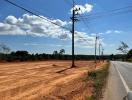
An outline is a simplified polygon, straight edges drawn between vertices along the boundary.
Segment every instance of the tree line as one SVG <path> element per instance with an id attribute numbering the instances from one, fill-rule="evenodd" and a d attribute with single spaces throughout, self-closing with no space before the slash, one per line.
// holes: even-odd
<path id="1" fill-rule="evenodd" d="M 7 46 L 4 44 L 0 44 L 0 61 L 6 61 L 10 62 L 17 61 L 34 61 L 49 60 L 71 60 L 72 58 L 72 56 L 67 54 L 65 54 L 65 50 L 63 49 L 62 49 L 58 51 L 57 50 L 53 51 L 53 52 L 52 54 L 48 54 L 44 53 L 40 54 L 36 53 L 37 54 L 31 54 L 27 51 L 19 50 L 20 51 L 15 51 L 11 52 L 11 49 Z M 75 55 L 75 60 L 92 60 L 96 57 L 94 55 Z M 97 59 L 108 59 L 108 56 L 98 57 L 97 55 Z"/>
<path id="2" fill-rule="evenodd" d="M 40 54 L 36 53 L 37 54 L 31 54 L 27 52 L 29 51 L 15 51 L 17 52 L 12 52 L 7 54 L 3 53 L 0 53 L 0 61 L 5 61 L 9 62 L 18 61 L 35 61 L 50 60 L 71 60 L 72 58 L 72 56 L 67 54 L 61 53 L 63 52 L 59 52 L 53 51 L 53 54 L 48 54 L 44 53 Z M 78 60 L 92 60 L 96 57 L 93 55 L 75 55 L 75 59 Z M 109 57 L 105 56 L 104 55 L 104 59 L 106 59 Z M 96 58 L 99 59 L 99 57 Z"/>
<path id="3" fill-rule="evenodd" d="M 65 50 L 63 49 L 62 49 L 58 51 L 54 50 L 52 54 L 48 54 L 44 53 L 40 54 L 36 53 L 37 54 L 31 54 L 27 51 L 22 50 L 14 51 L 11 52 L 9 47 L 3 44 L 0 44 L 0 61 L 5 61 L 9 62 L 18 61 L 35 61 L 50 60 L 71 60 L 72 58 L 72 56 L 67 54 L 65 54 Z M 123 53 L 119 54 L 105 55 L 97 56 L 97 60 L 117 60 L 128 61 L 132 61 L 132 49 L 131 49 L 127 51 L 128 45 L 123 42 L 121 42 L 121 44 L 117 50 L 121 51 Z M 95 55 L 75 55 L 75 60 L 93 60 L 95 59 Z"/>
<path id="4" fill-rule="evenodd" d="M 127 45 L 128 44 L 122 41 L 121 42 L 121 43 L 117 49 L 121 54 L 119 54 L 113 55 L 115 54 L 110 55 L 110 60 L 117 60 L 128 61 L 132 62 L 132 49 L 129 49 L 129 46 Z"/>

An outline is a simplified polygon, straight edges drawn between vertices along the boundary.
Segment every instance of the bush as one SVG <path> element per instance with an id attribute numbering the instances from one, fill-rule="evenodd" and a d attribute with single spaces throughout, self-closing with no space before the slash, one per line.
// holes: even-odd
<path id="1" fill-rule="evenodd" d="M 92 81 L 93 82 L 94 92 L 93 96 L 91 97 L 87 97 L 87 99 L 85 100 L 96 100 L 102 96 L 102 89 L 104 85 L 106 78 L 108 74 L 108 70 L 109 66 L 108 68 L 109 64 L 109 61 L 103 68 L 103 69 L 93 71 L 89 72 L 88 73 L 87 77 L 82 80 L 86 82 L 88 81 Z"/>

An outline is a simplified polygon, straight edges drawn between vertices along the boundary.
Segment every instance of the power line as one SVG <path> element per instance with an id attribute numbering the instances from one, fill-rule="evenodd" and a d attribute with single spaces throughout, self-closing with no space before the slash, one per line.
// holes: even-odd
<path id="1" fill-rule="evenodd" d="M 42 12 L 41 12 L 31 7 L 31 5 L 24 4 L 25 6 L 24 7 L 27 9 L 32 9 L 32 11 L 36 12 L 38 14 L 45 14 L 43 15 L 48 16 L 46 13 Z M 17 3 L 20 3 L 18 4 L 22 6 L 23 5 L 21 1 Z M 26 7 L 27 7 L 28 8 L 26 8 Z M 47 9 L 46 10 L 47 12 Z"/>
<path id="2" fill-rule="evenodd" d="M 127 7 L 123 7 L 115 9 L 109 10 L 106 12 L 99 12 L 91 14 L 87 15 L 89 16 L 83 16 L 85 17 L 89 17 L 95 15 L 99 15 L 104 14 L 111 13 L 119 11 L 128 9 L 132 9 L 132 6 L 125 6 Z"/>
<path id="3" fill-rule="evenodd" d="M 113 13 L 103 15 L 93 16 L 88 18 L 88 17 L 83 18 L 83 19 L 87 20 L 91 21 L 89 20 L 93 20 L 106 17 L 108 16 L 117 15 L 128 13 L 132 12 L 132 10 L 128 10 L 126 11 L 125 11 Z M 81 17 L 80 19 L 82 19 Z"/>
<path id="4" fill-rule="evenodd" d="M 53 24 L 67 30 L 71 30 L 69 28 L 59 25 L 55 23 L 50 20 L 48 20 L 48 19 L 37 14 L 21 6 L 20 6 L 17 4 L 8 0 L 3 0 L 5 1 L 23 10 L 31 14 L 36 16 L 49 22 L 52 24 Z"/>
<path id="5" fill-rule="evenodd" d="M 87 23 L 88 22 L 90 22 L 90 20 L 95 20 L 101 18 L 108 17 L 106 16 L 118 15 L 132 12 L 132 6 L 126 6 L 128 7 L 124 7 L 117 9 L 115 9 L 105 13 L 95 13 L 95 15 L 91 14 L 91 15 L 84 16 L 80 15 L 79 18 L 79 20 L 83 22 L 83 23 L 86 27 L 88 29 L 89 28 Z M 87 22 L 86 22 L 86 21 L 87 21 Z"/>
<path id="6" fill-rule="evenodd" d="M 83 19 L 88 20 L 86 19 L 91 20 L 101 18 L 106 17 L 104 16 L 117 15 L 127 13 L 132 12 L 132 6 L 127 6 L 129 7 L 125 7 L 113 10 L 106 12 L 101 13 L 97 13 L 89 15 L 80 17 L 81 20 L 82 18 L 83 17 Z"/>
<path id="7" fill-rule="evenodd" d="M 84 17 L 83 19 L 83 15 L 82 17 L 79 13 L 79 15 L 81 18 L 83 23 L 89 31 L 89 27 L 87 23 L 86 24 Z M 82 9 L 80 9 L 80 10 L 83 14 Z"/>

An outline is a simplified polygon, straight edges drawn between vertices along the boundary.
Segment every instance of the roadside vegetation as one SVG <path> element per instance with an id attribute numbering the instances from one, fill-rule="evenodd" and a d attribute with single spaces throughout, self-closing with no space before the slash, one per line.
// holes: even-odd
<path id="1" fill-rule="evenodd" d="M 91 83 L 93 88 L 93 95 L 89 96 L 86 96 L 86 100 L 100 100 L 98 99 L 102 97 L 103 86 L 104 87 L 105 86 L 107 77 L 108 75 L 109 62 L 108 62 L 104 65 L 103 65 L 101 69 L 99 69 L 92 71 L 88 72 L 87 77 L 86 77 L 82 80 L 86 82 L 87 85 L 87 83 Z"/>
<path id="2" fill-rule="evenodd" d="M 118 50 L 120 54 L 116 54 L 116 55 L 113 54 L 109 56 L 110 61 L 111 60 L 115 60 L 124 61 L 132 62 L 132 49 L 129 49 L 129 46 L 127 45 L 128 44 L 122 41 L 121 42 L 121 43 L 117 49 Z"/>
<path id="3" fill-rule="evenodd" d="M 14 62 L 18 61 L 16 62 L 21 61 L 19 62 L 24 61 L 36 61 L 51 60 L 70 60 L 72 59 L 72 55 L 65 54 L 65 50 L 63 49 L 58 50 L 60 51 L 54 50 L 53 53 L 49 54 L 43 53 L 39 54 L 37 53 L 33 54 L 35 53 L 32 54 L 27 51 L 24 50 L 12 51 L 11 50 L 8 46 L 4 44 L 0 44 L 0 62 Z M 93 55 L 75 55 L 75 59 L 78 60 L 92 60 L 96 57 Z M 98 56 L 97 57 L 97 61 L 99 58 L 102 59 L 109 59 L 109 56 L 105 55 L 104 55 L 100 57 Z"/>
<path id="4" fill-rule="evenodd" d="M 7 54 L 3 53 L 0 53 L 0 62 L 14 62 L 18 61 L 16 62 L 21 61 L 19 62 L 24 61 L 38 61 L 53 60 L 70 60 L 72 59 L 72 55 L 59 53 L 55 53 L 53 52 L 52 54 L 48 54 L 44 53 L 40 54 L 36 53 L 37 54 L 31 54 L 27 51 L 14 51 L 12 52 Z M 95 56 L 93 55 L 75 55 L 75 60 L 94 60 Z M 110 57 L 108 56 L 103 56 L 102 60 L 103 59 L 107 59 Z M 98 55 L 97 57 L 97 61 L 99 59 Z"/>
<path id="5" fill-rule="evenodd" d="M 132 62 L 132 49 L 128 51 L 130 52 L 127 53 L 127 61 Z"/>

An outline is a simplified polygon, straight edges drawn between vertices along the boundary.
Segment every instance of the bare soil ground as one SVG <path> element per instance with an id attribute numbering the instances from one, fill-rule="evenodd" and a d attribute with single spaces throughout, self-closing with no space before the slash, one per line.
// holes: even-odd
<path id="1" fill-rule="evenodd" d="M 12 63 L 0 63 L 0 100 L 85 100 L 85 97 L 88 96 L 92 95 L 92 86 L 89 85 L 91 84 L 87 84 L 80 79 L 85 76 L 87 74 L 88 70 L 92 70 L 94 67 L 94 62 L 90 61 L 76 61 L 77 68 L 67 69 L 71 66 L 71 62 L 69 61 L 42 61 L 40 62 L 32 62 Z M 99 66 L 102 64 L 98 64 L 98 68 L 100 68 Z"/>

